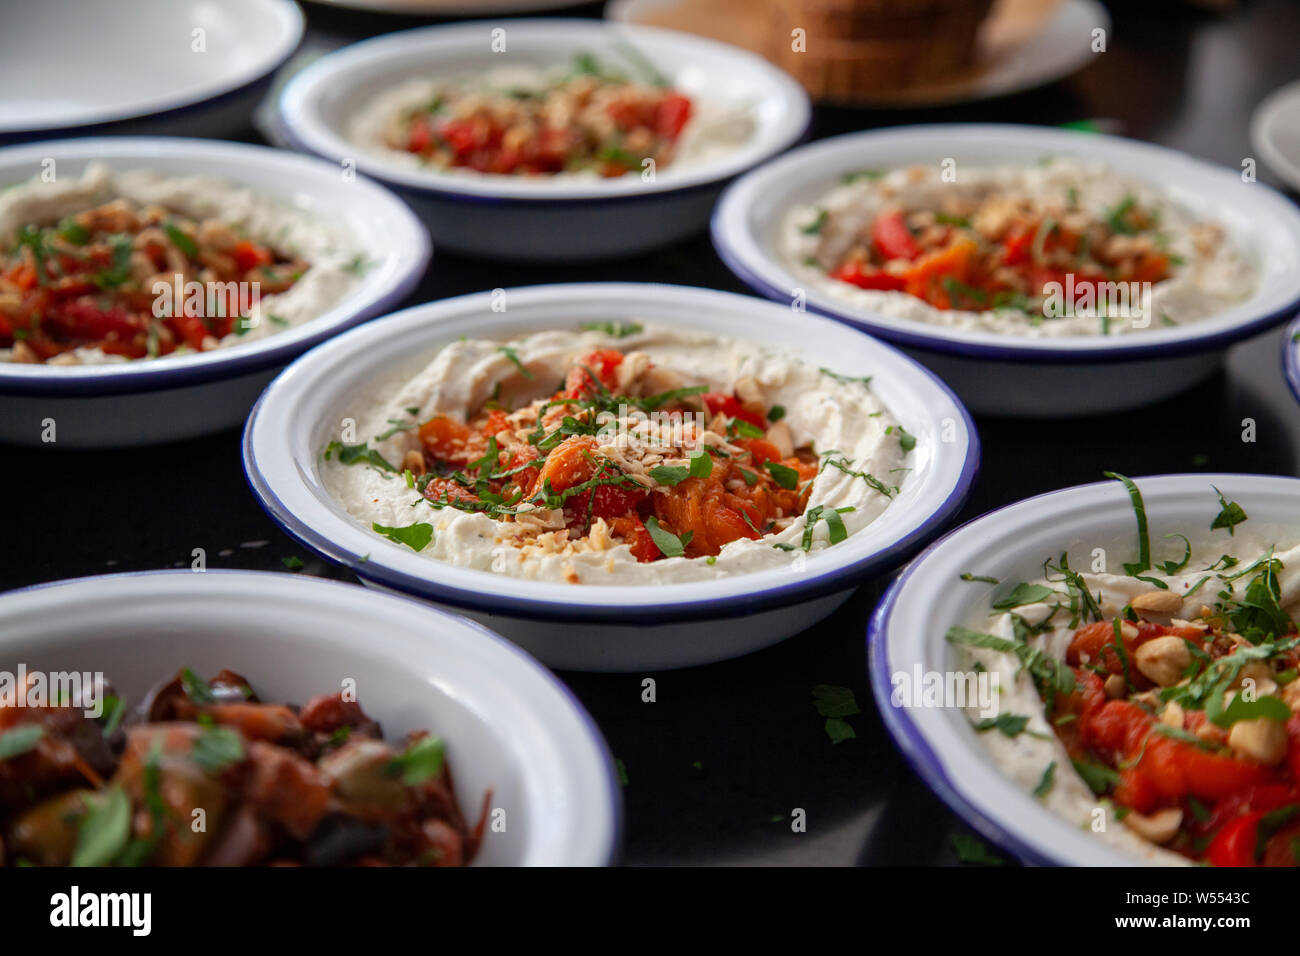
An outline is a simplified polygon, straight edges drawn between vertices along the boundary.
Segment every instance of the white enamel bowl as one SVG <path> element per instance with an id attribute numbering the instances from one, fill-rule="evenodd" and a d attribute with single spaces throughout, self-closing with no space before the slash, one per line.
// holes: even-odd
<path id="1" fill-rule="evenodd" d="M 761 294 L 787 303 L 802 284 L 784 263 L 777 247 L 781 222 L 792 207 L 812 202 L 840 184 L 843 174 L 866 169 L 930 164 L 937 172 L 945 159 L 955 160 L 957 169 L 993 165 L 1031 165 L 1050 155 L 1103 163 L 1124 175 L 1158 184 L 1176 203 L 1225 226 L 1228 241 L 1249 252 L 1259 268 L 1259 284 L 1253 296 L 1222 313 L 1187 325 L 1122 335 L 1036 338 L 948 328 L 864 310 L 819 290 L 806 290 L 808 308 L 873 333 L 899 346 L 940 375 L 976 414 L 1046 417 L 1098 414 L 1145 406 L 1185 390 L 1216 371 L 1228 345 L 1292 318 L 1300 307 L 1300 210 L 1271 188 L 1257 182 L 1244 183 L 1240 174 L 1165 148 L 1116 137 L 1041 127 L 961 124 L 905 127 L 840 136 L 801 147 L 741 178 L 724 192 L 711 223 L 715 248 L 734 273 Z"/>
<path id="2" fill-rule="evenodd" d="M 0 185 L 24 182 L 41 173 L 48 158 L 58 177 L 79 177 L 88 163 L 98 160 L 121 170 L 148 169 L 176 176 L 204 174 L 252 189 L 349 231 L 367 258 L 367 268 L 342 298 L 325 305 L 319 317 L 263 338 L 203 353 L 100 365 L 62 366 L 0 363 L 0 442 L 78 448 L 140 445 L 197 436 L 232 427 L 242 422 L 258 394 L 286 362 L 327 337 L 398 305 L 424 274 L 431 252 L 426 230 L 399 199 L 377 184 L 360 177 L 345 181 L 338 168 L 322 161 L 266 147 L 191 139 L 107 137 L 55 141 L 0 149 Z"/>
<path id="3" fill-rule="evenodd" d="M 439 246 L 476 255 L 537 261 L 588 260 L 628 255 L 676 241 L 703 228 L 724 182 L 791 146 L 805 131 L 811 113 L 806 93 L 793 79 L 754 54 L 700 37 L 645 27 L 607 24 L 599 20 L 553 20 L 484 21 L 403 31 L 358 43 L 326 56 L 296 75 L 285 87 L 278 103 L 277 132 L 293 147 L 341 162 L 354 161 L 357 169 L 394 187 L 422 216 Z M 453 76 L 512 65 L 544 68 L 569 62 L 580 52 L 634 73 L 621 44 L 631 44 L 687 95 L 749 105 L 756 129 L 737 149 L 694 165 L 660 170 L 651 182 L 635 174 L 614 179 L 495 176 L 436 171 L 368 152 L 348 139 L 347 124 L 372 97 L 411 78 Z M 505 52 L 492 53 L 493 36 L 501 36 Z"/>
<path id="4" fill-rule="evenodd" d="M 288 59 L 300 42 L 305 25 L 301 9 L 289 0 L 41 0 L 6 3 L 0 38 L 0 76 L 6 92 L 0 103 L 0 143 L 63 135 L 107 132 L 156 135 L 225 136 L 247 128 L 250 114 L 270 84 L 270 74 Z"/>
<path id="5" fill-rule="evenodd" d="M 901 751 L 927 784 L 973 828 L 1023 861 L 1036 864 L 1119 865 L 1142 862 L 1110 847 L 1049 809 L 1011 782 L 993 763 L 963 710 L 952 707 L 904 707 L 891 704 L 892 674 L 951 673 L 962 669 L 945 635 L 950 627 L 981 620 L 995 596 L 1001 597 L 1013 583 L 1041 578 L 1044 561 L 1069 550 L 1073 567 L 1086 566 L 1095 548 L 1104 548 L 1112 564 L 1133 559 L 1136 549 L 1134 514 L 1127 492 L 1118 481 L 1106 481 L 1040 495 L 987 514 L 946 535 L 913 560 L 895 581 L 873 615 L 867 640 L 870 676 L 877 707 Z M 1143 494 L 1154 549 L 1166 534 L 1186 534 L 1212 557 L 1229 550 L 1233 540 L 1225 531 L 1205 532 L 1220 507 L 1213 487 L 1244 508 L 1249 520 L 1235 534 L 1279 535 L 1279 547 L 1295 541 L 1300 531 L 1300 479 L 1236 474 L 1187 474 L 1135 479 Z M 1004 582 L 999 586 L 960 580 L 963 573 L 991 576 Z"/>
<path id="6" fill-rule="evenodd" d="M 617 853 L 621 818 L 621 793 L 601 733 L 564 685 L 514 646 L 476 624 L 420 604 L 350 585 L 281 573 L 182 570 L 88 577 L 15 591 L 0 597 L 0 657 L 6 668 L 100 673 L 132 702 L 184 666 L 204 676 L 227 667 L 246 677 L 262 699 L 302 704 L 352 678 L 365 713 L 381 723 L 386 739 L 397 739 L 412 730 L 427 730 L 444 738 L 458 796 L 467 817 L 475 820 L 486 792 L 491 791 L 490 807 L 504 811 L 505 831 L 486 830 L 478 865 L 606 865 Z"/>
<path id="7" fill-rule="evenodd" d="M 891 348 L 842 325 L 745 296 L 683 287 L 611 283 L 539 286 L 506 291 L 506 310 L 494 312 L 491 292 L 414 307 L 361 328 L 312 351 L 286 370 L 268 389 L 250 417 L 244 440 L 245 470 L 258 500 L 278 524 L 313 550 L 352 569 L 364 582 L 424 598 L 485 622 L 553 667 L 597 671 L 634 671 L 694 665 L 730 658 L 770 645 L 814 625 L 843 602 L 866 578 L 899 562 L 935 534 L 960 508 L 977 470 L 978 440 L 965 410 L 932 375 Z M 763 343 L 837 372 L 873 375 L 872 388 L 917 441 L 914 464 L 897 497 L 875 522 L 834 546 L 810 555 L 804 565 L 671 586 L 578 586 L 530 581 L 430 560 L 367 529 L 328 494 L 319 475 L 322 449 L 338 435 L 339 420 L 354 414 L 358 391 L 386 373 L 418 364 L 461 336 L 500 337 L 555 328 L 576 328 L 580 322 L 638 319 Z"/>

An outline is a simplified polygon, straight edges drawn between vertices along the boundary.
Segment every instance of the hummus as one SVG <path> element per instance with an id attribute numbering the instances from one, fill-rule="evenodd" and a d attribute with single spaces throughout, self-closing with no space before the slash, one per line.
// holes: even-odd
<path id="1" fill-rule="evenodd" d="M 432 168 L 467 176 L 511 174 L 561 179 L 590 179 L 631 174 L 645 175 L 646 158 L 655 160 L 655 174 L 704 164 L 737 149 L 751 137 L 756 127 L 752 111 L 745 103 L 721 101 L 707 89 L 682 92 L 658 86 L 603 79 L 562 65 L 546 69 L 519 65 L 445 78 L 414 78 L 394 86 L 369 99 L 347 123 L 345 136 L 358 146 L 389 161 L 416 168 Z M 413 136 L 412 121 L 423 124 Z"/>
<path id="2" fill-rule="evenodd" d="M 57 264 L 57 255 L 77 255 L 103 242 L 90 240 L 92 234 L 123 242 L 125 255 L 115 291 L 130 285 L 146 304 L 135 309 L 142 322 L 149 318 L 152 280 L 166 275 L 170 285 L 178 268 L 184 277 L 171 301 L 184 303 L 192 282 L 198 288 L 219 277 L 202 261 L 210 254 L 229 253 L 222 243 L 246 242 L 264 254 L 269 267 L 284 270 L 285 276 L 261 275 L 261 287 L 284 286 L 284 292 L 249 295 L 243 318 L 231 332 L 206 339 L 201 348 L 227 347 L 256 340 L 316 318 L 345 295 L 367 266 L 362 249 L 343 231 L 313 215 L 245 188 L 206 175 L 170 176 L 151 170 L 118 171 L 95 161 L 78 177 L 46 182 L 39 177 L 0 192 L 0 249 L 34 257 L 16 244 L 15 236 L 44 234 L 43 263 L 35 266 L 52 290 L 58 288 L 64 272 Z M 120 214 L 147 224 L 140 212 L 159 219 L 156 226 L 128 234 L 116 226 L 86 228 L 77 224 L 88 214 Z M 65 350 L 51 359 L 52 364 L 121 362 L 130 357 L 91 346 Z M 140 231 L 158 233 L 173 266 L 148 262 Z M 23 290 L 0 294 L 0 312 L 22 308 Z M 14 354 L 23 343 L 0 347 L 0 361 L 30 360 Z M 81 252 L 60 238 L 68 228 L 81 230 Z M 97 301 L 112 291 L 97 276 L 87 275 L 98 286 Z M 195 221 L 186 234 L 168 217 Z M 178 338 L 172 355 L 196 350 Z M 177 244 L 190 249 L 189 261 L 178 253 Z M 260 276 L 251 264 L 247 275 Z"/>
<path id="3" fill-rule="evenodd" d="M 1208 318 L 1248 298 L 1257 286 L 1257 271 L 1248 257 L 1226 240 L 1219 225 L 1198 221 L 1155 186 L 1117 173 L 1103 165 L 1054 158 L 1033 166 L 960 167 L 953 182 L 944 182 L 938 169 L 923 166 L 857 173 L 813 203 L 791 208 L 779 228 L 779 253 L 789 269 L 805 286 L 859 309 L 950 328 L 1036 338 L 1127 333 L 1176 326 Z M 882 216 L 901 212 L 913 236 L 900 239 L 906 256 L 882 255 L 875 227 Z M 963 262 L 944 262 L 940 251 L 955 244 L 954 235 L 970 241 L 971 251 Z M 1131 284 L 1132 290 L 1098 289 L 1096 301 L 1082 299 L 1083 287 L 1105 282 Z M 1063 288 L 1049 310 L 1044 300 L 1045 283 L 1055 281 Z M 854 259 L 862 262 L 867 275 L 853 274 Z"/>
<path id="4" fill-rule="evenodd" d="M 1158 799 L 1141 814 L 1120 800 L 1126 767 L 1141 775 L 1163 773 L 1180 758 L 1154 749 L 1184 746 L 1192 753 L 1225 762 L 1221 778 L 1227 780 L 1228 760 L 1260 770 L 1252 751 L 1241 751 L 1236 733 L 1206 721 L 1213 690 L 1194 703 L 1184 696 L 1211 664 L 1224 668 L 1231 652 L 1277 642 L 1278 656 L 1222 672 L 1224 681 L 1217 691 L 1228 700 L 1240 693 L 1244 676 L 1254 676 L 1259 696 L 1274 695 L 1291 707 L 1300 706 L 1300 684 L 1285 682 L 1295 631 L 1247 640 L 1238 635 L 1240 602 L 1249 602 L 1268 558 L 1273 556 L 1278 606 L 1292 619 L 1300 615 L 1300 544 L 1275 547 L 1240 533 L 1190 549 L 1186 566 L 1172 574 L 1152 567 L 1137 577 L 1122 573 L 1079 570 L 1077 579 L 1093 596 L 1101 616 L 1098 624 L 1051 561 L 1048 576 L 1011 588 L 1009 581 L 996 588 L 998 610 L 971 619 L 964 637 L 954 628 L 948 636 L 962 667 L 983 666 L 1001 683 L 997 710 L 1005 717 L 1028 718 L 1022 729 L 1007 734 L 979 721 L 988 717 L 975 705 L 966 710 L 989 754 L 1008 777 L 1064 819 L 1119 850 L 1154 864 L 1185 864 L 1206 852 L 1182 831 L 1195 824 L 1187 807 L 1207 816 L 1218 803 L 1202 792 Z M 1063 731 L 1085 734 L 1076 698 L 1089 693 L 1084 680 L 1115 706 L 1131 700 L 1139 717 L 1149 711 L 1151 724 L 1132 754 L 1099 758 L 1091 752 L 1080 760 L 1078 745 L 1067 747 Z M 1072 668 L 1076 688 L 1049 714 L 1037 682 L 1045 667 Z M 1019 643 L 1045 657 L 1047 665 L 1026 664 L 1026 655 L 980 645 L 977 633 Z M 1179 659 L 1170 673 L 1161 675 L 1157 653 L 1160 638 L 1171 644 Z M 1151 836 L 1149 821 L 1159 820 L 1161 809 L 1179 832 Z M 1116 652 L 1113 631 L 1117 617 L 1126 648 L 1122 659 Z M 1083 653 L 1089 626 L 1103 646 Z M 1089 769 L 1099 775 L 1100 794 L 1084 778 Z M 1190 661 L 1202 669 L 1194 676 L 1184 676 Z M 1203 646 L 1207 653 L 1184 650 L 1184 646 Z M 1104 830 L 1098 830 L 1099 813 L 1104 815 Z M 1031 600 L 1017 604 L 1017 593 Z"/>
<path id="5" fill-rule="evenodd" d="M 906 477 L 909 451 L 916 443 L 863 381 L 828 372 L 790 356 L 729 338 L 636 322 L 533 333 L 510 341 L 468 340 L 447 345 L 421 369 L 396 374 L 355 397 L 349 416 L 356 419 L 356 432 L 322 450 L 321 479 L 332 497 L 368 528 L 379 526 L 429 559 L 534 580 L 590 584 L 651 584 L 708 579 L 790 565 L 865 527 L 888 507 Z M 536 415 L 529 403 L 545 401 L 560 380 L 572 386 L 574 369 L 591 369 L 605 350 L 621 350 L 621 361 L 600 372 L 617 406 L 623 394 L 686 394 L 688 398 L 742 395 L 768 429 L 763 446 L 784 442 L 783 461 L 739 470 L 755 489 L 731 482 L 741 496 L 762 490 L 771 476 L 790 480 L 769 489 L 773 495 L 798 496 L 798 509 L 768 511 L 772 521 L 697 557 L 722 506 L 708 504 L 689 530 L 682 521 L 671 528 L 686 547 L 685 554 L 634 554 L 636 536 L 619 541 L 597 516 L 584 536 L 553 501 L 515 500 L 510 519 L 433 503 L 432 485 L 422 493 L 403 464 L 431 451 L 430 429 L 453 432 L 488 408 L 521 409 L 525 435 Z M 697 426 L 688 414 L 680 432 L 660 442 L 634 443 L 650 427 L 619 418 L 608 432 L 572 439 L 589 442 L 581 457 L 609 464 L 625 492 L 648 504 L 688 486 L 685 472 L 711 453 L 715 478 L 759 445 L 746 438 L 754 430 L 726 414 L 705 414 Z M 560 432 L 565 408 L 547 412 L 547 425 L 528 440 Z M 520 469 L 503 451 L 499 461 L 506 474 Z M 430 531 L 406 532 L 418 523 L 428 523 Z M 459 460 L 479 455 L 480 443 Z M 455 496 L 459 487 L 439 478 Z M 672 524 L 659 509 L 664 531 Z M 550 457 L 542 474 L 552 473 Z"/>

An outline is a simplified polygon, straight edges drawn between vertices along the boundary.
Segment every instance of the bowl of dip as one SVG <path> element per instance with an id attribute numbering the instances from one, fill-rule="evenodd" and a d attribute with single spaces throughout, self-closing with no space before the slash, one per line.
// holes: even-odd
<path id="1" fill-rule="evenodd" d="M 735 182 L 720 201 L 711 224 L 715 247 L 732 270 L 755 290 L 777 301 L 806 301 L 808 308 L 872 332 L 901 347 L 941 375 L 976 413 L 1047 417 L 1095 414 L 1141 407 L 1189 388 L 1219 368 L 1226 346 L 1291 318 L 1300 307 L 1300 280 L 1290 265 L 1300 253 L 1300 213 L 1277 192 L 1230 170 L 1157 146 L 1115 137 L 1036 127 L 963 124 L 909 127 L 847 135 L 802 147 Z"/>
<path id="2" fill-rule="evenodd" d="M 441 246 L 475 255 L 541 261 L 587 260 L 632 254 L 679 240 L 703 227 L 717 194 L 728 180 L 787 148 L 804 134 L 811 114 L 806 94 L 793 79 L 752 53 L 699 37 L 651 28 L 564 19 L 485 21 L 397 32 L 353 45 L 322 58 L 289 81 L 278 102 L 277 131 L 291 147 L 347 164 L 395 189 L 418 211 Z"/>
<path id="3" fill-rule="evenodd" d="M 418 596 L 486 622 L 556 668 L 616 671 L 678 667 L 735 657 L 786 638 L 828 615 L 867 577 L 897 563 L 950 519 L 967 493 L 977 466 L 978 440 L 963 409 L 934 377 L 891 349 L 849 328 L 743 296 L 692 288 L 627 283 L 536 286 L 468 296 L 406 310 L 290 368 L 264 395 L 245 430 L 244 465 L 255 494 L 273 519 L 307 546 L 351 568 L 366 583 Z"/>

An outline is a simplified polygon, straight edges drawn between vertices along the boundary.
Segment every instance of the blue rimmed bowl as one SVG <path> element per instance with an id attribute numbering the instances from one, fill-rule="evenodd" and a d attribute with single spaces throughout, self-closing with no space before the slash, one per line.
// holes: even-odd
<path id="1" fill-rule="evenodd" d="M 8 89 L 0 108 L 0 143 L 94 133 L 149 135 L 226 136 L 248 128 L 250 114 L 270 85 L 271 74 L 296 51 L 304 31 L 303 11 L 291 0 L 113 0 L 43 0 L 37 3 L 7 3 L 0 45 Z"/>
<path id="2" fill-rule="evenodd" d="M 916 557 L 899 575 L 872 616 L 867 637 L 870 681 L 877 708 L 901 752 L 930 788 L 978 832 L 1024 862 L 1045 865 L 1127 865 L 1171 861 L 1170 854 L 1127 852 L 1048 808 L 997 766 L 962 707 L 907 704 L 894 690 L 918 675 L 954 675 L 967 670 L 945 637 L 951 626 L 982 627 L 995 596 L 1004 596 L 1014 583 L 1041 579 L 1045 560 L 1054 560 L 1068 550 L 1073 567 L 1087 567 L 1101 547 L 1112 566 L 1135 555 L 1134 511 L 1127 490 L 1117 481 L 1106 481 L 1048 493 L 990 512 L 945 535 Z M 1144 497 L 1153 547 L 1167 535 L 1186 534 L 1206 566 L 1244 540 L 1262 540 L 1261 554 L 1277 534 L 1279 547 L 1300 541 L 1300 479 L 1242 474 L 1180 474 L 1135 479 Z M 1230 536 L 1226 530 L 1207 531 L 1220 506 L 1215 490 L 1242 506 L 1249 519 Z M 999 579 L 1001 585 L 962 580 L 962 573 Z M 1057 764 L 1057 779 L 1075 772 L 1066 764 Z"/>
<path id="3" fill-rule="evenodd" d="M 392 741 L 413 730 L 426 730 L 445 739 L 458 798 L 467 818 L 475 819 L 488 791 L 493 818 L 506 826 L 487 826 L 476 865 L 604 866 L 618 855 L 623 801 L 611 758 L 594 721 L 561 682 L 516 647 L 474 623 L 420 604 L 352 585 L 284 573 L 187 569 L 88 577 L 27 588 L 0 596 L 0 658 L 8 669 L 23 663 L 28 671 L 98 673 L 131 703 L 184 666 L 206 675 L 228 667 L 245 677 L 265 700 L 300 703 L 352 681 L 359 702 Z"/>
<path id="4" fill-rule="evenodd" d="M 791 146 L 805 133 L 811 115 L 807 95 L 793 79 L 755 54 L 701 37 L 657 29 L 574 19 L 483 21 L 402 31 L 358 43 L 321 58 L 287 83 L 278 101 L 277 134 L 294 148 L 354 166 L 398 191 L 423 217 L 439 246 L 476 255 L 542 261 L 592 260 L 627 255 L 670 243 L 704 228 L 716 197 L 728 180 Z M 348 125 L 374 96 L 407 80 L 455 76 L 504 66 L 552 67 L 585 52 L 625 70 L 632 69 L 626 53 L 629 43 L 686 94 L 746 106 L 754 124 L 750 135 L 735 149 L 687 166 L 668 166 L 647 182 L 639 173 L 608 179 L 571 177 L 488 175 L 439 170 L 370 151 L 348 139 Z M 497 36 L 505 44 L 502 52 L 492 52 Z"/>
<path id="5" fill-rule="evenodd" d="M 0 149 L 0 184 L 23 183 L 41 172 L 50 159 L 58 177 L 78 177 L 89 163 L 98 161 L 118 170 L 146 169 L 177 176 L 203 174 L 250 189 L 342 229 L 353 237 L 366 262 L 365 270 L 340 298 L 327 304 L 317 317 L 258 339 L 202 353 L 107 364 L 64 366 L 0 363 L 0 442 L 57 447 L 112 447 L 147 444 L 197 436 L 239 425 L 264 387 L 288 361 L 328 337 L 398 305 L 415 287 L 428 265 L 431 249 L 427 232 L 407 207 L 387 189 L 359 176 L 345 180 L 337 167 L 323 161 L 265 147 L 196 139 L 107 137 L 44 142 Z"/>
<path id="6" fill-rule="evenodd" d="M 1296 399 L 1300 403 L 1300 318 L 1287 329 L 1283 342 L 1283 359 L 1284 373 L 1289 386 Z"/>
<path id="7" fill-rule="evenodd" d="M 719 255 L 739 278 L 764 296 L 786 303 L 802 292 L 810 309 L 865 330 L 899 346 L 941 376 L 976 414 L 1049 417 L 1107 413 L 1149 405 L 1191 387 L 1218 369 L 1227 346 L 1292 318 L 1300 309 L 1300 210 L 1269 186 L 1243 180 L 1241 174 L 1165 148 L 1122 138 L 1060 129 L 1007 125 L 956 124 L 912 126 L 846 135 L 803 146 L 737 180 L 721 197 L 712 220 L 712 238 Z M 1114 336 L 1028 337 L 950 328 L 865 310 L 816 288 L 805 288 L 779 252 L 780 226 L 791 208 L 811 203 L 840 184 L 845 175 L 870 168 L 939 164 L 949 158 L 961 166 L 1034 165 L 1048 155 L 1104 164 L 1122 174 L 1158 185 L 1173 201 L 1201 218 L 1222 223 L 1230 243 L 1245 251 L 1258 270 L 1258 284 L 1252 296 L 1221 313 L 1175 328 L 1161 328 Z"/>
<path id="8" fill-rule="evenodd" d="M 688 666 L 730 658 L 762 648 L 809 628 L 837 608 L 866 579 L 901 562 L 951 521 L 969 492 L 978 465 L 978 438 L 964 408 L 934 376 L 890 347 L 845 326 L 748 297 L 709 290 L 664 285 L 599 283 L 539 286 L 506 291 L 507 309 L 497 312 L 490 292 L 410 308 L 321 345 L 286 370 L 267 390 L 250 417 L 244 436 L 244 464 L 253 492 L 274 520 L 307 547 L 352 569 L 366 583 L 420 597 L 482 621 L 554 667 L 598 671 L 631 671 Z M 321 453 L 372 383 L 462 337 L 502 337 L 551 329 L 576 328 L 579 322 L 631 319 L 734 337 L 776 348 L 836 371 L 871 370 L 873 391 L 917 441 L 912 469 L 893 502 L 874 522 L 832 547 L 812 553 L 804 563 L 713 580 L 646 586 L 569 585 L 531 581 L 431 560 L 370 531 L 329 494 L 320 475 Z"/>

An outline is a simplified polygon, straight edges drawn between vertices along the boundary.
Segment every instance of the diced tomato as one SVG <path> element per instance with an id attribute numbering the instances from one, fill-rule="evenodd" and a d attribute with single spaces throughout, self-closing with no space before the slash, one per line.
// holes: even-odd
<path id="1" fill-rule="evenodd" d="M 1034 236 L 1034 232 L 1016 232 L 1006 237 L 1003 242 L 1003 262 L 1007 265 L 1017 265 L 1028 261 L 1032 247 Z"/>
<path id="2" fill-rule="evenodd" d="M 849 283 L 860 288 L 887 291 L 903 291 L 907 284 L 903 277 L 881 270 L 874 269 L 857 262 L 849 262 L 836 268 L 829 273 L 830 278 Z"/>
<path id="3" fill-rule="evenodd" d="M 898 211 L 878 216 L 874 221 L 871 228 L 872 243 L 885 259 L 898 259 L 915 260 L 921 255 L 922 249 L 907 226 L 903 213 Z"/>
<path id="4" fill-rule="evenodd" d="M 596 389 L 591 377 L 593 373 L 605 388 L 612 389 L 616 382 L 616 370 L 623 360 L 623 353 L 613 349 L 599 349 L 579 359 L 576 365 L 568 374 L 565 385 L 565 397 L 576 399 Z"/>
<path id="5" fill-rule="evenodd" d="M 412 119 L 408 137 L 407 147 L 410 152 L 423 153 L 431 148 L 433 141 L 433 130 L 428 118 L 424 116 L 417 116 Z"/>
<path id="6" fill-rule="evenodd" d="M 766 423 L 763 415 L 745 409 L 739 399 L 734 396 L 721 393 L 709 392 L 700 396 L 711 415 L 723 415 L 745 421 L 758 428 L 766 430 Z"/>
<path id="7" fill-rule="evenodd" d="M 973 240 L 963 239 L 955 242 L 947 248 L 928 255 L 916 263 L 905 275 L 907 292 L 940 308 L 951 308 L 951 296 L 944 287 L 944 280 L 952 279 L 964 284 L 969 284 L 971 266 L 977 251 L 977 245 Z"/>
<path id="8" fill-rule="evenodd" d="M 1259 823 L 1265 811 L 1256 811 L 1241 816 L 1225 825 L 1214 838 L 1208 847 L 1206 858 L 1215 867 L 1232 867 L 1255 866 Z"/>
<path id="9" fill-rule="evenodd" d="M 687 97 L 677 93 L 670 93 L 658 104 L 655 126 L 657 133 L 671 141 L 675 141 L 690 118 L 692 111 L 692 101 Z"/>
<path id="10" fill-rule="evenodd" d="M 268 265 L 274 261 L 274 254 L 265 247 L 249 240 L 241 240 L 233 247 L 233 255 L 239 268 L 245 272 L 262 265 Z"/>
<path id="11" fill-rule="evenodd" d="M 465 465 L 471 460 L 466 446 L 472 434 L 469 427 L 444 416 L 437 416 L 422 424 L 418 431 L 418 436 L 427 453 L 437 460 L 458 465 Z"/>
<path id="12" fill-rule="evenodd" d="M 659 559 L 661 553 L 638 515 L 634 514 L 614 519 L 610 522 L 614 534 L 623 541 L 628 544 L 634 557 L 639 562 L 646 563 Z"/>
<path id="13" fill-rule="evenodd" d="M 739 438 L 734 443 L 749 451 L 753 459 L 753 465 L 757 468 L 761 468 L 768 461 L 782 462 L 782 457 L 778 447 L 763 439 Z"/>
<path id="14" fill-rule="evenodd" d="M 210 333 L 200 317 L 181 313 L 168 320 L 169 324 L 178 332 L 189 346 L 196 350 L 203 350 L 204 342 Z"/>

